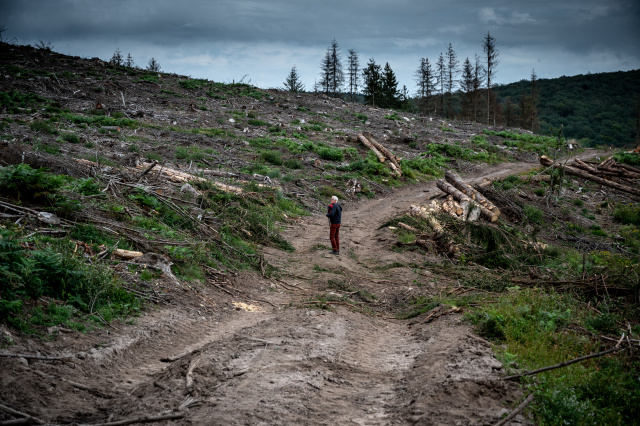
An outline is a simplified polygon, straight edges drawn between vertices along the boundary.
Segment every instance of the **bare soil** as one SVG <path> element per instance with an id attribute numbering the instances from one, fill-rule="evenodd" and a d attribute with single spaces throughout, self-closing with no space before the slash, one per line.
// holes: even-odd
<path id="1" fill-rule="evenodd" d="M 290 225 L 284 236 L 297 248 L 292 254 L 266 248 L 267 261 L 281 269 L 282 280 L 269 280 L 249 272 L 231 278 L 223 291 L 215 287 L 183 291 L 184 303 L 148 311 L 132 325 L 119 324 L 86 334 L 61 333 L 54 340 L 45 342 L 18 338 L 10 353 L 70 354 L 73 362 L 48 362 L 3 357 L 0 375 L 3 402 L 52 423 L 93 423 L 174 412 L 191 396 L 197 405 L 182 410 L 184 417 L 166 424 L 410 424 L 441 425 L 492 424 L 511 408 L 522 394 L 517 385 L 500 380 L 501 365 L 486 342 L 478 339 L 460 314 L 446 315 L 426 325 L 420 317 L 401 322 L 388 314 L 399 301 L 411 294 L 418 280 L 432 286 L 427 291 L 436 292 L 447 283 L 447 276 L 430 281 L 427 269 L 419 274 L 407 266 L 384 269 L 385 265 L 423 261 L 423 253 L 391 251 L 395 239 L 388 229 L 379 227 L 437 191 L 433 182 L 395 190 L 382 198 L 344 205 L 340 256 L 328 254 L 328 228 L 324 214 L 313 215 Z M 327 290 L 327 281 L 333 279 L 347 280 L 354 287 L 368 291 L 378 298 L 371 313 L 359 313 L 339 304 L 330 310 L 315 309 L 311 301 Z M 510 163 L 469 174 L 469 179 L 517 173 L 532 167 L 527 163 Z M 80 383 L 108 395 L 108 399 L 74 387 L 61 379 Z M 186 389 L 186 373 L 195 361 L 191 393 Z M 186 354 L 171 363 L 160 359 Z M 41 378 L 34 371 L 42 371 L 53 378 Z M 527 423 L 522 417 L 511 424 Z"/>

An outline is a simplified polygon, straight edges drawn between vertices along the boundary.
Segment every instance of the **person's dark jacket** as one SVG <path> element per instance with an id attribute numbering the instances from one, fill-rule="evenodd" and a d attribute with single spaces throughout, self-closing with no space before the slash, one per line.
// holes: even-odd
<path id="1" fill-rule="evenodd" d="M 329 211 L 326 215 L 330 220 L 331 225 L 332 224 L 341 224 L 341 217 L 342 207 L 341 207 L 338 203 L 329 205 Z"/>

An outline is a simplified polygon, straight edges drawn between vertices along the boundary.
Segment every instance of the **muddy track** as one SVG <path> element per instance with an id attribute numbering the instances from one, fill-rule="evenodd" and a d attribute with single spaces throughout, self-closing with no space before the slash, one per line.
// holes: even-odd
<path id="1" fill-rule="evenodd" d="M 424 424 L 443 425 L 492 424 L 522 396 L 517 384 L 505 384 L 500 378 L 501 366 L 486 343 L 474 337 L 459 315 L 447 315 L 427 325 L 419 318 L 404 322 L 384 316 L 384 306 L 400 293 L 410 291 L 414 281 L 431 273 L 404 267 L 381 269 L 385 264 L 418 262 L 421 256 L 413 252 L 398 253 L 390 250 L 393 235 L 381 225 L 437 191 L 434 182 L 401 188 L 380 198 L 344 205 L 340 256 L 331 255 L 318 245 L 328 246 L 328 228 L 324 214 L 313 215 L 289 226 L 284 236 L 295 246 L 296 252 L 288 253 L 267 249 L 264 256 L 279 269 L 280 281 L 266 279 L 250 273 L 238 276 L 234 285 L 245 290 L 241 299 L 262 308 L 254 313 L 230 307 L 228 295 L 213 288 L 207 296 L 215 306 L 161 308 L 148 312 L 133 325 L 120 325 L 84 336 L 64 336 L 53 342 L 29 343 L 11 350 L 80 353 L 75 363 L 30 363 L 16 358 L 2 359 L 4 373 L 0 373 L 2 387 L 16 389 L 15 393 L 3 392 L 4 403 L 53 423 L 94 423 L 180 411 L 185 417 L 165 424 L 362 424 Z M 375 314 L 361 314 L 339 305 L 327 312 L 304 303 L 329 290 L 326 285 L 330 279 L 343 280 L 376 296 L 379 308 Z M 466 177 L 470 179 L 518 173 L 535 166 L 529 163 L 510 163 L 484 169 Z M 80 382 L 109 395 L 107 399 L 78 389 L 59 378 Z M 45 379 L 34 374 L 35 369 L 54 377 Z M 184 354 L 170 363 L 160 360 Z M 522 416 L 510 424 L 524 423 Z M 188 371 L 193 379 L 187 389 Z"/>

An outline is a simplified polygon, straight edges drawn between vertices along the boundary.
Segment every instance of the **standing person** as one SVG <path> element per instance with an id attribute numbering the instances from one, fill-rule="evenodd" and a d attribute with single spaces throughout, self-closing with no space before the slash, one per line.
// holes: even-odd
<path id="1" fill-rule="evenodd" d="M 332 247 L 331 254 L 339 255 L 339 232 L 341 221 L 341 217 L 342 207 L 338 203 L 338 198 L 335 196 L 331 196 L 331 203 L 328 207 L 328 213 L 325 215 L 329 218 L 330 224 L 330 239 Z"/>

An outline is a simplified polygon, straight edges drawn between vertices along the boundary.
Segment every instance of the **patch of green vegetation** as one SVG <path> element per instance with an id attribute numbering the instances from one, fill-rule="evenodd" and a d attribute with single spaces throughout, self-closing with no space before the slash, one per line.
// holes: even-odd
<path id="1" fill-rule="evenodd" d="M 640 154 L 636 153 L 619 152 L 614 155 L 614 160 L 619 163 L 627 164 L 636 167 L 640 167 Z"/>
<path id="2" fill-rule="evenodd" d="M 640 226 L 640 204 L 620 204 L 616 206 L 614 212 L 613 217 L 615 221 L 626 225 L 631 224 L 635 225 Z"/>
<path id="3" fill-rule="evenodd" d="M 47 121 L 39 120 L 35 120 L 28 125 L 30 129 L 35 132 L 40 132 L 48 134 L 56 134 L 59 132 L 56 128 L 51 122 Z"/>
<path id="4" fill-rule="evenodd" d="M 36 249 L 25 249 L 17 232 L 7 229 L 1 229 L 0 235 L 0 320 L 16 328 L 24 333 L 40 333 L 43 326 L 62 325 L 82 330 L 84 326 L 76 321 L 75 317 L 82 317 L 82 321 L 92 318 L 109 321 L 118 316 L 137 314 L 142 305 L 141 301 L 123 289 L 120 282 L 106 266 L 98 264 L 89 265 L 73 254 L 74 244 L 68 240 L 51 244 L 36 241 Z M 39 302 L 44 298 L 51 298 L 43 303 Z"/>
<path id="5" fill-rule="evenodd" d="M 368 120 L 368 116 L 364 114 L 360 113 L 354 113 L 354 115 L 356 118 L 364 123 Z"/>
<path id="6" fill-rule="evenodd" d="M 496 347 L 503 362 L 509 366 L 515 363 L 520 368 L 528 370 L 549 366 L 604 349 L 599 341 L 595 341 L 576 333 L 568 333 L 562 328 L 569 324 L 576 324 L 601 331 L 614 329 L 616 323 L 609 315 L 595 314 L 568 294 L 561 295 L 553 291 L 533 289 L 513 289 L 498 299 L 497 303 L 474 308 L 468 318 L 477 325 L 484 337 L 498 340 L 503 344 Z M 635 378 L 636 372 L 632 357 L 622 352 L 611 357 L 593 359 L 522 379 L 536 395 L 533 410 L 537 423 L 546 425 L 565 424 L 597 425 L 606 424 L 633 424 L 640 415 L 640 384 Z"/>
<path id="7" fill-rule="evenodd" d="M 204 159 L 204 158 L 213 154 L 215 150 L 208 148 L 202 148 L 196 145 L 192 145 L 187 147 L 177 147 L 175 153 L 175 158 L 179 160 L 192 161 L 196 161 Z"/>
<path id="8" fill-rule="evenodd" d="M 74 133 L 64 133 L 63 135 L 62 133 L 61 139 L 67 142 L 76 144 L 80 142 L 80 139 L 78 135 Z"/>
<path id="9" fill-rule="evenodd" d="M 411 300 L 409 310 L 405 312 L 398 315 L 397 316 L 398 319 L 408 319 L 416 317 L 425 313 L 439 306 L 440 302 L 434 300 L 428 297 L 421 296 Z"/>
<path id="10" fill-rule="evenodd" d="M 530 205 L 526 205 L 524 208 L 523 212 L 526 218 L 531 222 L 537 224 L 541 224 L 544 217 L 544 212 L 538 208 L 534 206 Z"/>
<path id="11" fill-rule="evenodd" d="M 509 147 L 515 147 L 521 150 L 537 153 L 539 155 L 550 155 L 557 149 L 562 149 L 564 144 L 562 139 L 560 140 L 556 137 L 531 134 L 523 134 L 507 131 L 496 132 L 485 129 L 483 134 L 497 136 L 507 139 L 502 143 Z"/>
<path id="12" fill-rule="evenodd" d="M 400 164 L 402 173 L 408 177 L 411 178 L 415 177 L 415 171 L 427 176 L 439 177 L 444 175 L 443 168 L 446 164 L 447 161 L 445 157 L 437 153 L 435 154 L 421 154 L 420 156 L 409 159 L 403 159 Z"/>
<path id="13" fill-rule="evenodd" d="M 6 112 L 10 114 L 15 114 L 23 112 L 31 113 L 34 106 L 47 102 L 47 99 L 40 96 L 34 93 L 24 93 L 14 90 L 7 92 L 0 92 L 0 109 L 6 109 Z M 28 111 L 22 111 L 26 109 Z"/>
<path id="14" fill-rule="evenodd" d="M 533 191 L 533 193 L 537 196 L 541 197 L 544 196 L 545 192 L 545 189 L 543 188 L 535 188 Z"/>
<path id="15" fill-rule="evenodd" d="M 390 114 L 384 116 L 385 119 L 397 121 L 395 120 L 401 120 L 401 117 L 398 116 L 396 112 L 394 112 Z"/>
<path id="16" fill-rule="evenodd" d="M 269 123 L 258 119 L 249 119 L 248 122 L 249 125 L 258 126 L 269 126 Z"/>
<path id="17" fill-rule="evenodd" d="M 328 198 L 335 195 L 336 196 L 340 199 L 345 199 L 347 198 L 345 194 L 341 191 L 332 186 L 326 185 L 324 185 L 317 190 L 317 193 L 321 196 L 325 198 Z"/>
<path id="18" fill-rule="evenodd" d="M 281 156 L 281 154 L 279 151 L 271 150 L 266 150 L 268 151 L 263 151 L 260 153 L 260 157 L 265 161 L 271 164 L 278 165 L 282 165 L 283 163 Z"/>
<path id="19" fill-rule="evenodd" d="M 326 146 L 318 147 L 317 152 L 320 158 L 331 161 L 343 161 L 343 150 L 339 148 L 334 148 Z"/>
<path id="20" fill-rule="evenodd" d="M 68 113 L 60 113 L 57 118 L 63 119 L 75 124 L 83 124 L 101 126 L 130 127 L 134 127 L 140 124 L 135 120 L 127 118 L 117 118 L 101 115 L 89 117 Z"/>
<path id="21" fill-rule="evenodd" d="M 500 161 L 496 155 L 484 152 L 476 152 L 468 148 L 465 148 L 459 145 L 445 144 L 436 144 L 432 143 L 427 145 L 424 154 L 440 154 L 451 158 L 469 161 L 481 161 L 493 163 Z"/>
<path id="22" fill-rule="evenodd" d="M 310 125 L 304 124 L 306 125 L 302 125 L 301 128 L 304 131 L 313 131 L 320 132 L 324 131 L 325 127 L 324 125 L 320 124 L 308 124 Z"/>
<path id="23" fill-rule="evenodd" d="M 284 166 L 290 169 L 302 169 L 303 165 L 302 166 L 302 161 L 296 158 L 291 158 L 284 161 Z"/>
<path id="24" fill-rule="evenodd" d="M 208 80 L 204 79 L 191 79 L 187 80 L 179 80 L 178 83 L 181 87 L 187 90 L 195 90 L 201 87 L 208 86 L 209 86 L 210 82 Z"/>
<path id="25" fill-rule="evenodd" d="M 223 223 L 220 233 L 228 240 L 243 246 L 243 250 L 255 251 L 255 243 L 279 248 L 288 251 L 294 251 L 293 246 L 281 236 L 279 223 L 285 220 L 284 216 L 295 217 L 305 214 L 305 210 L 299 206 L 297 202 L 284 196 L 280 191 L 275 191 L 267 187 L 262 187 L 255 183 L 247 184 L 244 189 L 253 193 L 251 198 L 222 191 L 208 181 L 193 183 L 197 188 L 203 192 L 202 206 L 206 208 Z M 251 257 L 252 262 L 258 261 L 255 267 L 259 267 L 259 259 Z"/>
<path id="26" fill-rule="evenodd" d="M 159 82 L 159 78 L 157 74 L 142 74 L 137 81 L 139 82 L 148 83 L 154 84 Z"/>

